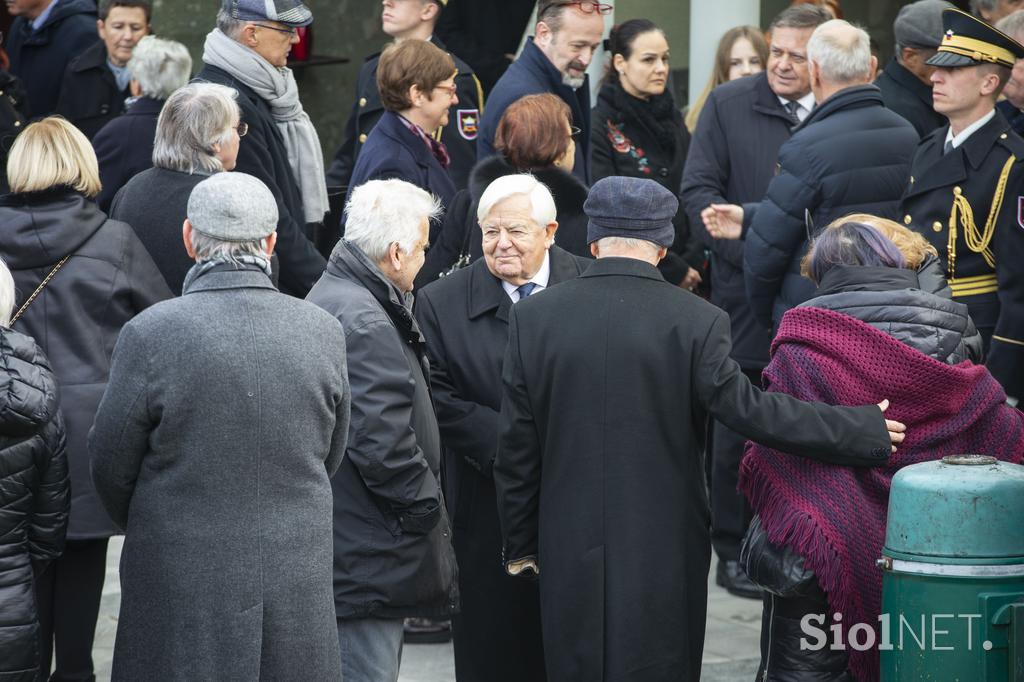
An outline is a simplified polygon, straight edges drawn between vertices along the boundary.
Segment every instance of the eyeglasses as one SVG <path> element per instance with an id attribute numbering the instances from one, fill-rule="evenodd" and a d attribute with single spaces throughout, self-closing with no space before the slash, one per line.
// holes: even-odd
<path id="1" fill-rule="evenodd" d="M 272 26 L 255 23 L 252 25 L 254 26 L 271 30 L 286 34 L 290 36 L 294 36 L 298 33 L 295 28 L 284 29 Z"/>
<path id="2" fill-rule="evenodd" d="M 239 136 L 239 137 L 243 137 L 247 134 L 249 127 L 246 122 L 240 122 L 235 128 Z"/>
<path id="3" fill-rule="evenodd" d="M 445 93 L 451 97 L 457 96 L 457 86 L 453 85 L 451 86 L 437 85 L 434 89 L 441 90 Z"/>
<path id="4" fill-rule="evenodd" d="M 572 138 L 576 138 L 582 133 L 581 129 L 575 126 L 570 126 L 570 135 Z"/>
<path id="5" fill-rule="evenodd" d="M 585 14 L 591 14 L 596 13 L 602 15 L 609 15 L 613 10 L 613 5 L 597 2 L 586 2 L 580 1 L 566 2 L 552 2 L 544 6 L 538 13 L 538 18 L 543 16 L 552 10 L 563 7 L 575 7 Z"/>

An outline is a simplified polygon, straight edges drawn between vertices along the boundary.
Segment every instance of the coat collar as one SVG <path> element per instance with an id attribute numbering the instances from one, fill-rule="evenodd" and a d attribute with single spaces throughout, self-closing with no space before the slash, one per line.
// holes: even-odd
<path id="1" fill-rule="evenodd" d="M 236 269 L 226 268 L 216 268 L 198 276 L 182 293 L 182 295 L 208 291 L 239 289 L 267 289 L 273 291 L 277 291 L 270 279 L 263 271 L 251 268 Z"/>
<path id="2" fill-rule="evenodd" d="M 991 120 L 975 132 L 959 147 L 948 154 L 943 154 L 943 147 L 949 126 L 944 126 L 934 131 L 920 142 L 915 161 L 915 180 L 908 190 L 906 197 L 918 195 L 938 188 L 950 186 L 964 181 L 968 177 L 967 167 L 977 170 L 983 165 L 989 153 L 1001 135 L 1010 131 L 1010 126 L 1004 117 L 997 111 Z"/>
<path id="3" fill-rule="evenodd" d="M 102 40 L 95 43 L 84 51 L 80 56 L 71 63 L 70 67 L 72 71 L 81 72 L 93 69 L 102 69 L 113 76 L 106 64 L 107 60 L 107 50 L 106 45 Z"/>
<path id="4" fill-rule="evenodd" d="M 920 288 L 917 273 L 911 269 L 874 266 L 837 265 L 831 268 L 822 278 L 815 296 L 820 296 L 847 291 L 883 291 Z"/>
<path id="5" fill-rule="evenodd" d="M 419 137 L 407 128 L 399 118 L 399 114 L 386 110 L 376 125 L 374 131 L 380 130 L 380 134 L 385 135 L 409 150 L 417 164 L 423 167 L 430 167 L 432 163 L 440 168 L 440 165 L 426 145 Z"/>
<path id="6" fill-rule="evenodd" d="M 508 312 L 512 304 L 511 299 L 502 287 L 502 281 L 490 272 L 484 258 L 479 258 L 469 266 L 470 274 L 468 284 L 467 310 L 469 318 L 473 319 L 495 311 L 495 317 L 505 323 L 508 319 Z M 580 275 L 582 269 L 576 258 L 557 246 L 552 245 L 549 252 L 550 268 L 549 287 Z"/>
<path id="7" fill-rule="evenodd" d="M 165 100 L 158 100 L 147 96 L 143 96 L 133 102 L 125 113 L 126 116 L 140 116 L 153 117 L 158 116 L 162 109 Z"/>
<path id="8" fill-rule="evenodd" d="M 808 126 L 842 110 L 872 106 L 884 107 L 880 89 L 872 84 L 865 84 L 842 89 L 816 106 L 804 120 L 795 129 L 801 130 Z"/>
<path id="9" fill-rule="evenodd" d="M 751 77 L 756 79 L 754 87 L 755 98 L 752 108 L 759 113 L 780 118 L 790 124 L 790 119 L 775 93 L 771 89 L 765 71 Z"/>
<path id="10" fill-rule="evenodd" d="M 604 257 L 594 261 L 581 276 L 582 278 L 608 276 L 626 276 L 650 279 L 665 282 L 664 278 L 655 266 L 637 259 L 625 257 Z"/>
<path id="11" fill-rule="evenodd" d="M 893 58 L 886 66 L 884 70 L 884 74 L 891 78 L 895 83 L 911 93 L 919 99 L 931 109 L 933 105 L 932 94 L 931 88 L 922 82 L 908 70 L 900 64 L 894 56 Z"/>

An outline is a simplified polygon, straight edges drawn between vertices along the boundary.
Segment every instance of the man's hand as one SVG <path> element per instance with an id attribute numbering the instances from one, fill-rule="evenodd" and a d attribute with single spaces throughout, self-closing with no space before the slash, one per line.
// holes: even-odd
<path id="1" fill-rule="evenodd" d="M 701 217 L 708 232 L 715 239 L 739 239 L 742 234 L 742 226 L 744 211 L 741 206 L 730 204 L 712 204 L 701 212 Z"/>
<path id="2" fill-rule="evenodd" d="M 890 438 L 892 445 L 892 453 L 897 451 L 896 445 L 904 441 L 905 437 L 906 426 L 902 423 L 886 419 L 885 422 Z M 877 405 L 884 414 L 889 406 L 889 400 L 884 400 Z"/>
<path id="3" fill-rule="evenodd" d="M 679 283 L 678 287 L 691 291 L 693 291 L 702 281 L 701 275 L 696 269 L 689 267 L 686 275 L 683 280 Z"/>

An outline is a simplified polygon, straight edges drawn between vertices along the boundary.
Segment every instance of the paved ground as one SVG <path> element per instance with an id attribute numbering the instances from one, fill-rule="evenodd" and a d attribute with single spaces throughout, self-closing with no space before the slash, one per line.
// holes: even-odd
<path id="1" fill-rule="evenodd" d="M 749 682 L 754 679 L 758 661 L 761 608 L 760 602 L 733 597 L 717 586 L 710 580 L 708 617 L 705 643 L 702 682 Z M 107 576 L 94 651 L 94 658 L 98 682 L 106 682 L 109 678 L 120 593 L 117 569 L 121 546 L 121 538 L 113 538 L 110 544 Z M 400 682 L 454 682 L 454 668 L 451 644 L 441 645 L 418 645 L 405 647 Z"/>

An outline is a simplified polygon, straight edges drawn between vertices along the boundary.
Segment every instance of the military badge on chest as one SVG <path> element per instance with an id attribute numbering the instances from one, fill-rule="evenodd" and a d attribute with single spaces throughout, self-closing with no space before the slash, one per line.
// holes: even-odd
<path id="1" fill-rule="evenodd" d="M 458 129 L 461 136 L 465 139 L 470 140 L 475 140 L 478 134 L 479 114 L 478 109 L 458 109 L 457 113 Z"/>

